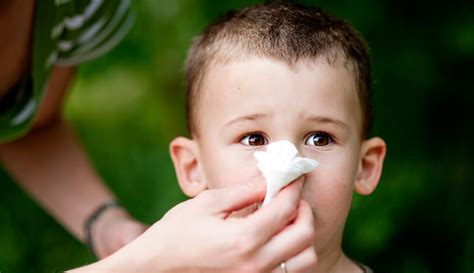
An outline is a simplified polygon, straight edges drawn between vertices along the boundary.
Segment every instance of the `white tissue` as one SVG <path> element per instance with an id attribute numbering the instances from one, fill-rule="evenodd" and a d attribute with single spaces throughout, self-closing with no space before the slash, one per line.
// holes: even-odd
<path id="1" fill-rule="evenodd" d="M 316 161 L 308 158 L 296 157 L 298 151 L 294 145 L 288 141 L 284 140 L 268 144 L 266 152 L 258 151 L 253 154 L 257 161 L 257 166 L 266 180 L 267 186 L 266 196 L 261 206 L 269 204 L 279 191 L 282 188 L 300 176 L 310 172 L 320 164 Z"/>

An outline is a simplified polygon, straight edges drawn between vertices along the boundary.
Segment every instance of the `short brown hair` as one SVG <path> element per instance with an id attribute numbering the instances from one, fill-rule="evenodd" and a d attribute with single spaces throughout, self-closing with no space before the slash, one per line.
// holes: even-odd
<path id="1" fill-rule="evenodd" d="M 246 55 L 253 55 L 274 58 L 285 62 L 291 65 L 302 59 L 315 59 L 323 54 L 329 61 L 341 57 L 351 68 L 355 76 L 362 113 L 362 137 L 367 138 L 372 127 L 373 119 L 371 67 L 366 45 L 361 37 L 349 24 L 326 13 L 317 8 L 305 7 L 296 3 L 282 2 L 259 4 L 245 8 L 239 11 L 231 11 L 226 14 L 210 25 L 199 35 L 195 37 L 189 50 L 185 66 L 186 106 L 186 114 L 188 130 L 192 133 L 196 133 L 196 110 L 199 98 L 199 90 L 203 79 L 210 66 L 218 62 L 224 63 Z"/>

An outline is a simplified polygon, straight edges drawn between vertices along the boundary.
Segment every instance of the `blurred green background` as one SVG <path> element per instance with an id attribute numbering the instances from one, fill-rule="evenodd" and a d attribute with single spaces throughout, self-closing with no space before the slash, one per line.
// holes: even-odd
<path id="1" fill-rule="evenodd" d="M 473 126 L 474 6 L 472 1 L 378 1 L 374 0 L 352 1 L 299 1 L 311 5 L 316 5 L 352 23 L 369 42 L 374 68 L 376 117 L 374 134 L 382 136 L 388 144 L 388 154 L 381 183 L 373 195 L 366 197 L 356 196 L 348 222 L 343 246 L 348 255 L 371 266 L 377 272 L 474 272 L 474 175 Z M 137 2 L 138 14 L 136 23 L 124 41 L 107 55 L 81 66 L 63 112 L 75 128 L 97 171 L 135 217 L 147 223 L 155 222 L 173 205 L 184 199 L 177 186 L 168 150 L 168 143 L 176 135 L 185 134 L 182 68 L 186 50 L 191 38 L 211 20 L 228 9 L 237 8 L 259 1 L 144 0 Z M 0 272 L 57 272 L 93 261 L 87 250 L 32 201 L 4 172 L 0 172 Z"/>

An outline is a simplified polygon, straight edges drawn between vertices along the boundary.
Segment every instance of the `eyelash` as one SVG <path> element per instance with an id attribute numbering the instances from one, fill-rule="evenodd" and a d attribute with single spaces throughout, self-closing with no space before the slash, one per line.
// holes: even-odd
<path id="1" fill-rule="evenodd" d="M 320 147 L 324 147 L 329 145 L 335 143 L 335 138 L 330 133 L 319 131 L 315 132 L 313 132 L 309 134 L 305 137 L 305 142 L 304 140 L 305 145 L 316 146 Z M 306 143 L 314 136 L 323 136 L 328 138 L 328 143 L 324 145 L 320 145 L 310 144 Z"/>
<path id="2" fill-rule="evenodd" d="M 246 134 L 245 135 L 239 138 L 239 142 L 247 146 L 260 146 L 267 145 L 269 142 L 267 138 L 263 133 L 259 132 L 254 132 Z M 248 138 L 252 136 L 259 136 L 263 137 L 263 139 L 264 143 L 259 145 L 251 145 Z M 245 139 L 246 140 L 247 143 L 244 143 Z"/>
<path id="3" fill-rule="evenodd" d="M 304 141 L 305 145 L 323 147 L 335 143 L 335 138 L 330 133 L 319 131 L 315 132 L 312 132 L 305 137 Z M 240 143 L 247 146 L 260 146 L 267 145 L 269 142 L 267 138 L 263 133 L 259 132 L 254 132 L 246 134 L 239 138 L 239 143 Z M 324 145 L 320 145 L 308 144 L 308 140 L 309 140 L 314 136 L 319 136 L 323 136 L 328 138 L 328 143 Z M 249 138 L 253 136 L 259 136 L 263 138 L 263 143 L 261 144 L 254 145 L 250 144 L 250 140 Z"/>

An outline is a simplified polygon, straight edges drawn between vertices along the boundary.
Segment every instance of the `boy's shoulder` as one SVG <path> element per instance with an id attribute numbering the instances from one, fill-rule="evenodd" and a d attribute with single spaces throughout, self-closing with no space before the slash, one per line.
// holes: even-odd
<path id="1" fill-rule="evenodd" d="M 363 271 L 365 273 L 373 273 L 373 270 L 367 266 L 355 260 L 352 261 L 357 264 Z"/>

